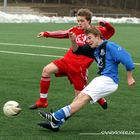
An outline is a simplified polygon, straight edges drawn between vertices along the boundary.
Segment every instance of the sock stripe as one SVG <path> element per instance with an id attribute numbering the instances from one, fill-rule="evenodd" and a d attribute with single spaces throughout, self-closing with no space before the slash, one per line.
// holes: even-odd
<path id="1" fill-rule="evenodd" d="M 64 122 L 66 118 L 70 117 L 70 106 L 66 106 L 53 113 L 53 116 L 58 120 L 62 122 Z"/>
<path id="2" fill-rule="evenodd" d="M 50 81 L 51 78 L 49 77 L 43 77 L 42 75 L 41 80 L 44 81 Z"/>
<path id="3" fill-rule="evenodd" d="M 68 106 L 66 106 L 61 109 L 64 111 L 65 115 L 66 118 L 70 116 L 70 112 L 71 108 L 70 105 Z"/>
<path id="4" fill-rule="evenodd" d="M 45 93 L 40 93 L 40 98 L 47 98 L 48 94 L 48 93 L 43 94 Z"/>

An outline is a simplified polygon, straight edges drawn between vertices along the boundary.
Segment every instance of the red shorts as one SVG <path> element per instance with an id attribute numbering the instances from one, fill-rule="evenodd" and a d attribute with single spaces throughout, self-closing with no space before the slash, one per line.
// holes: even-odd
<path id="1" fill-rule="evenodd" d="M 65 62 L 64 58 L 59 59 L 53 61 L 53 62 L 58 68 L 59 69 L 58 73 L 55 74 L 56 78 L 57 77 L 67 76 L 70 81 L 70 83 L 74 85 L 74 88 L 77 90 L 81 90 L 79 91 L 83 90 L 83 89 L 87 83 L 87 69 L 77 65 Z"/>

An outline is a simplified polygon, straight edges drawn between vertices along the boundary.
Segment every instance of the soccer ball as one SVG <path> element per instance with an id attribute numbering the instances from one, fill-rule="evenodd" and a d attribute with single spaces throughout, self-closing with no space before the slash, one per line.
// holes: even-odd
<path id="1" fill-rule="evenodd" d="M 9 117 L 18 115 L 21 111 L 21 109 L 18 102 L 14 101 L 9 101 L 5 103 L 3 107 L 3 111 L 5 115 Z"/>

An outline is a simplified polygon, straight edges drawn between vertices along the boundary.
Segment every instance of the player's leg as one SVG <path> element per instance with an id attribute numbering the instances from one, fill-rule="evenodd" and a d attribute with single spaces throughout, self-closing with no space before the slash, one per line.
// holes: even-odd
<path id="1" fill-rule="evenodd" d="M 81 75 L 80 73 L 75 75 L 69 75 L 70 78 L 68 79 L 71 79 L 72 82 L 74 86 L 75 91 L 74 89 L 75 93 L 75 98 L 76 98 L 78 94 L 79 94 L 81 90 L 83 90 L 87 83 L 87 77 L 86 70 L 82 70 L 82 71 Z M 107 100 L 106 102 L 105 98 L 102 98 L 97 101 L 100 106 L 104 109 L 107 109 Z"/>
<path id="2" fill-rule="evenodd" d="M 81 91 L 83 92 L 91 97 L 92 99 L 91 101 L 94 103 L 98 101 L 104 97 L 105 97 L 117 90 L 118 86 L 118 84 L 117 84 L 109 77 L 104 76 L 100 76 L 95 78 Z"/>
<path id="3" fill-rule="evenodd" d="M 106 102 L 105 98 L 102 98 L 97 101 L 99 104 L 103 109 L 107 109 L 107 100 Z M 80 91 L 75 89 L 74 92 L 75 90 L 75 96 L 74 100 L 75 100 L 80 92 Z"/>
<path id="4" fill-rule="evenodd" d="M 47 119 L 48 120 L 50 124 L 49 124 L 45 125 L 45 127 L 41 124 L 40 126 L 51 130 L 55 128 L 59 128 L 61 124 L 63 124 L 65 120 L 69 117 L 70 117 L 77 112 L 83 107 L 91 100 L 94 102 L 98 101 L 99 99 L 104 97 L 116 91 L 118 87 L 118 83 L 117 85 L 111 78 L 104 76 L 99 76 L 94 79 L 84 88 L 73 102 L 69 105 L 62 108 L 55 112 L 51 113 L 39 112 L 42 117 Z M 49 125 L 49 127 L 47 126 Z"/>
<path id="5" fill-rule="evenodd" d="M 29 107 L 31 109 L 43 108 L 48 106 L 47 95 L 48 97 L 48 92 L 50 85 L 51 78 L 50 78 L 52 73 L 56 73 L 58 72 L 58 68 L 57 65 L 52 62 L 50 64 L 46 65 L 43 69 L 41 78 L 40 83 L 40 98 L 36 101 L 37 102 Z"/>
<path id="6" fill-rule="evenodd" d="M 41 111 L 39 111 L 40 116 L 41 116 L 49 121 L 50 122 L 44 122 L 38 123 L 38 125 L 44 128 L 49 129 L 53 131 L 58 131 L 60 126 L 70 117 L 75 113 L 77 112 L 86 104 L 91 100 L 90 96 L 83 93 L 80 93 L 74 101 L 69 105 L 64 107 L 53 113 L 48 113 Z"/>
<path id="7" fill-rule="evenodd" d="M 70 116 L 74 114 L 80 110 L 81 108 L 85 106 L 85 104 L 89 103 L 89 102 L 91 99 L 89 95 L 85 94 L 82 92 L 80 92 L 76 99 L 70 104 Z"/>

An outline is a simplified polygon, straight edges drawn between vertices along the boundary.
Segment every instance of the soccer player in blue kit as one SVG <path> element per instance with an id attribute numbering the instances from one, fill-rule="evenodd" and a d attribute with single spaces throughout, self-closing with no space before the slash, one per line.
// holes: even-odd
<path id="1" fill-rule="evenodd" d="M 55 112 L 47 113 L 48 112 L 39 111 L 39 113 L 42 117 L 47 119 L 49 121 L 45 122 L 38 123 L 38 125 L 44 128 L 49 129 L 53 131 L 58 131 L 61 125 L 70 117 L 77 112 L 84 106 L 91 101 L 94 103 L 99 100 L 99 99 L 109 95 L 114 92 L 118 89 L 118 67 L 119 63 L 121 63 L 125 66 L 127 73 L 127 81 L 129 86 L 131 86 L 135 83 L 135 79 L 133 77 L 132 71 L 134 68 L 133 60 L 128 52 L 116 43 L 105 40 L 103 38 L 100 32 L 97 27 L 93 26 L 93 27 L 86 29 L 85 32 L 86 36 L 87 36 L 85 45 L 81 47 L 78 47 L 75 40 L 75 34 L 71 32 L 69 35 L 72 43 L 73 54 L 74 53 L 78 55 L 82 55 L 81 54 L 89 57 L 95 59 L 98 65 L 99 70 L 98 74 L 100 74 L 100 76 L 94 78 L 80 93 L 77 97 L 71 104 L 64 107 Z"/>

